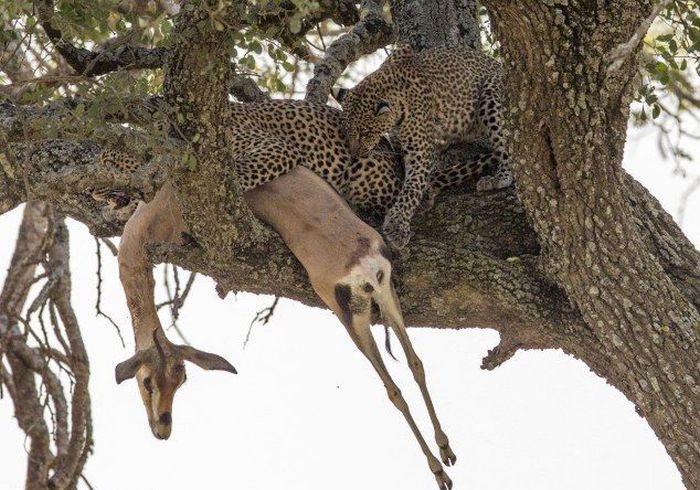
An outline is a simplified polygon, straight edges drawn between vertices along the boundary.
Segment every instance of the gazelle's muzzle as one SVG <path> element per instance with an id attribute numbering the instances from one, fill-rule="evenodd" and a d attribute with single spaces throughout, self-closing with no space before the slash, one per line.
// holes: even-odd
<path id="1" fill-rule="evenodd" d="M 152 432 L 154 436 L 158 439 L 163 440 L 167 440 L 170 436 L 172 429 L 172 417 L 171 412 L 167 411 L 160 414 L 157 419 L 153 420 L 154 421 L 149 420 L 149 424 Z"/>

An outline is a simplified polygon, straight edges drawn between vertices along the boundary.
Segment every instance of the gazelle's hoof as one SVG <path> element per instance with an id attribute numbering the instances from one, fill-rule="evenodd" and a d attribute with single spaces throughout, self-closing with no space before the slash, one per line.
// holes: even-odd
<path id="1" fill-rule="evenodd" d="M 440 447 L 440 453 L 441 459 L 444 465 L 449 466 L 453 466 L 457 460 L 456 456 L 448 445 L 444 447 Z"/>
<path id="2" fill-rule="evenodd" d="M 442 469 L 438 472 L 434 473 L 438 486 L 440 490 L 451 490 L 453 485 L 452 481 L 446 473 Z"/>

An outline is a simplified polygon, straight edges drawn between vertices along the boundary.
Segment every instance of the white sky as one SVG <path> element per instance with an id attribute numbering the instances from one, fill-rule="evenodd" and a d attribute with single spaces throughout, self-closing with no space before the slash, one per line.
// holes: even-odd
<path id="1" fill-rule="evenodd" d="M 115 385 L 113 367 L 134 351 L 129 319 L 116 271 L 116 261 L 105 251 L 103 306 L 121 326 L 128 345 L 123 350 L 110 324 L 94 315 L 96 268 L 94 245 L 84 226 L 71 221 L 74 301 L 91 361 L 95 449 L 85 471 L 96 490 L 145 490 L 219 488 L 306 490 L 323 489 L 416 489 L 437 488 L 424 458 L 401 414 L 392 407 L 374 370 L 353 345 L 339 322 L 328 312 L 283 299 L 270 325 L 255 327 L 247 349 L 241 347 L 253 313 L 270 303 L 272 298 L 243 294 L 219 300 L 209 279 L 199 278 L 179 322 L 193 345 L 222 354 L 235 364 L 240 374 L 207 373 L 188 365 L 188 381 L 175 399 L 173 435 L 165 442 L 152 438 L 134 381 Z M 429 385 L 440 418 L 458 458 L 456 467 L 446 469 L 458 489 L 501 490 L 595 489 L 600 490 L 682 490 L 680 475 L 644 420 L 635 414 L 633 405 L 580 362 L 555 351 L 521 353 L 493 372 L 479 370 L 480 360 L 499 340 L 495 331 L 410 329 L 411 339 L 426 368 Z M 659 159 L 651 133 L 636 131 L 628 142 L 627 168 L 658 197 L 669 211 L 675 214 L 679 198 L 689 181 L 670 176 L 672 165 Z M 0 490 L 22 489 L 26 462 L 25 441 L 13 417 L 8 397 L 0 401 Z M 431 427 L 416 386 L 405 363 L 388 361 L 389 367 L 407 399 L 428 442 L 437 454 Z M 20 213 L 19 209 L 0 217 L 0 267 L 5 268 L 12 252 Z M 689 202 L 684 228 L 697 247 L 700 242 L 700 191 Z"/>

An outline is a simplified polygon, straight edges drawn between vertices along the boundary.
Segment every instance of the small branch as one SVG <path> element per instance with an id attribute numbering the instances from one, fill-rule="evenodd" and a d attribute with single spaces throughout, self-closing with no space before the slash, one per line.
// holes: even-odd
<path id="1" fill-rule="evenodd" d="M 688 202 L 693 193 L 700 189 L 700 175 L 693 180 L 690 184 L 683 192 L 680 198 L 680 202 L 677 213 L 678 215 L 678 221 L 680 225 L 683 225 Z"/>
<path id="2" fill-rule="evenodd" d="M 299 41 L 304 39 L 305 35 L 319 23 L 329 18 L 341 25 L 351 25 L 356 23 L 359 19 L 354 0 L 321 0 L 319 4 L 319 9 L 300 19 L 297 31 L 292 32 L 289 21 L 298 11 L 294 2 L 270 3 L 263 9 L 255 13 L 254 19 L 257 26 L 263 32 L 272 27 L 276 28 L 279 32 L 275 37 L 288 47 L 296 57 L 311 62 L 311 54 L 306 46 L 301 45 Z"/>
<path id="3" fill-rule="evenodd" d="M 97 262 L 97 296 L 95 308 L 96 308 L 96 316 L 101 316 L 108 320 L 115 329 L 117 333 L 123 348 L 126 348 L 125 343 L 119 327 L 112 318 L 101 310 L 102 278 L 101 272 L 102 268 L 101 247 L 100 239 L 96 238 L 95 237 Z"/>
<path id="4" fill-rule="evenodd" d="M 606 73 L 609 76 L 620 68 L 638 46 L 653 22 L 663 9 L 667 7 L 673 0 L 661 0 L 652 10 L 650 14 L 639 26 L 628 41 L 619 45 L 608 53 L 607 60 L 609 64 Z"/>
<path id="5" fill-rule="evenodd" d="M 114 257 L 118 257 L 118 249 L 117 247 L 110 239 L 106 238 L 100 238 L 100 241 L 106 245 Z"/>
<path id="6" fill-rule="evenodd" d="M 96 76 L 122 69 L 155 69 L 160 68 L 166 63 L 169 51 L 163 48 L 144 48 L 126 44 L 112 43 L 108 48 L 98 52 L 76 47 L 64 38 L 62 32 L 53 24 L 54 10 L 53 0 L 35 0 L 34 5 L 39 21 L 47 35 L 57 50 L 77 73 L 84 76 Z"/>
<path id="7" fill-rule="evenodd" d="M 323 59 L 315 65 L 313 78 L 307 84 L 306 101 L 325 104 L 330 93 L 333 85 L 348 65 L 366 54 L 371 53 L 393 41 L 395 34 L 393 26 L 386 21 L 382 14 L 382 2 L 377 0 L 363 0 L 359 22 L 355 24 L 351 31 L 335 40 L 328 48 Z"/>
<path id="8" fill-rule="evenodd" d="M 255 316 L 250 323 L 244 342 L 243 346 L 244 350 L 250 339 L 250 338 L 254 324 L 259 323 L 262 325 L 266 325 L 271 319 L 274 314 L 276 308 L 278 304 L 280 297 L 276 296 L 271 305 L 257 312 Z"/>
<path id="9" fill-rule="evenodd" d="M 173 277 L 175 284 L 174 293 L 170 287 L 168 275 L 168 263 L 163 267 L 164 275 L 164 286 L 168 300 L 157 305 L 156 311 L 165 306 L 170 306 L 171 321 L 170 328 L 174 329 L 185 344 L 190 345 L 189 341 L 184 335 L 177 322 L 179 318 L 179 314 L 180 310 L 184 305 L 196 277 L 196 273 L 190 273 L 188 280 L 183 291 L 180 291 L 179 275 L 177 270 L 177 266 L 172 265 Z"/>

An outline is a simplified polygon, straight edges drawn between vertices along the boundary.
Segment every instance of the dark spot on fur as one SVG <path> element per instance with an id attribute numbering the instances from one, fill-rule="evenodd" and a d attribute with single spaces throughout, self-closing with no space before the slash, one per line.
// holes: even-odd
<path id="1" fill-rule="evenodd" d="M 351 256 L 346 265 L 346 269 L 349 269 L 353 266 L 359 262 L 359 259 L 367 255 L 369 252 L 371 244 L 370 239 L 361 236 L 357 238 L 357 247 Z"/>
<path id="2" fill-rule="evenodd" d="M 352 323 L 352 313 L 351 308 L 352 292 L 350 286 L 345 284 L 337 284 L 335 287 L 335 298 L 341 310 L 342 314 L 341 320 L 345 326 L 349 327 Z"/>
<path id="3" fill-rule="evenodd" d="M 384 244 L 383 243 L 380 247 L 379 251 L 382 256 L 387 260 L 391 262 L 393 258 L 394 254 L 392 252 L 389 248 L 389 247 Z"/>

